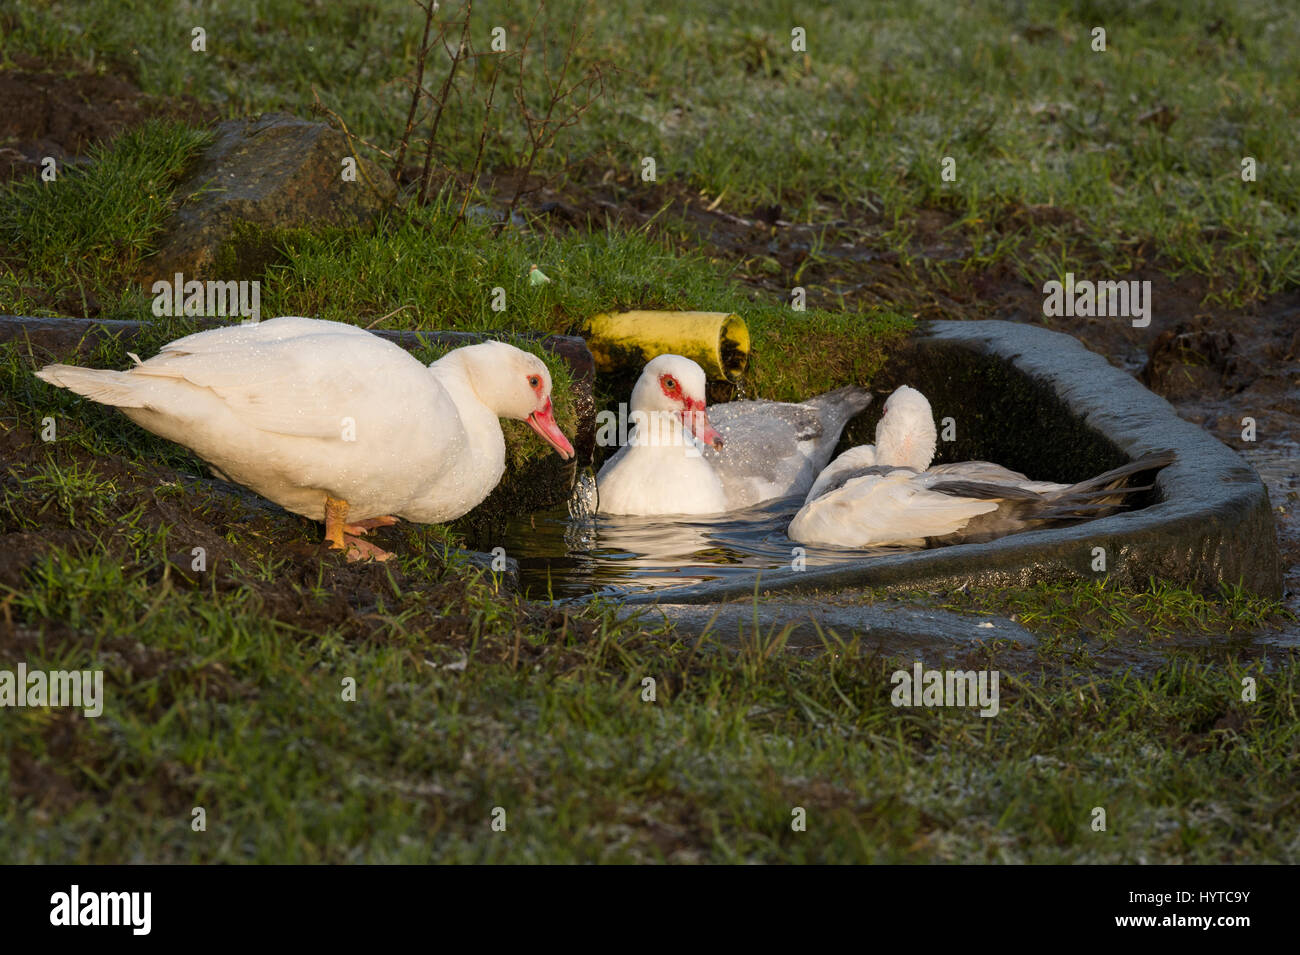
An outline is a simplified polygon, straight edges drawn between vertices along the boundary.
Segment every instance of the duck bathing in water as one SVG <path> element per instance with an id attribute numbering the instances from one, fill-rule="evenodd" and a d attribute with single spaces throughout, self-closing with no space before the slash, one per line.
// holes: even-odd
<path id="1" fill-rule="evenodd" d="M 626 442 L 602 467 L 597 477 L 599 513 L 632 516 L 723 514 L 786 496 L 803 495 L 829 459 L 847 422 L 870 403 L 871 395 L 865 388 L 850 386 L 796 403 L 756 400 L 729 402 L 706 408 L 706 375 L 698 363 L 679 355 L 665 354 L 648 362 L 634 387 L 629 406 L 635 429 Z"/>
<path id="2" fill-rule="evenodd" d="M 1100 517 L 1119 509 L 1126 494 L 1148 489 L 1122 486 L 1131 477 L 1172 463 L 1173 452 L 1156 452 L 1074 485 L 1030 480 L 1026 475 L 989 462 L 973 461 L 931 466 L 938 438 L 929 401 L 919 391 L 903 385 L 890 396 L 876 430 L 876 444 L 856 447 L 843 453 L 817 477 L 789 528 L 788 536 L 797 542 L 855 548 L 891 545 L 919 546 L 984 541 L 1031 528 Z"/>

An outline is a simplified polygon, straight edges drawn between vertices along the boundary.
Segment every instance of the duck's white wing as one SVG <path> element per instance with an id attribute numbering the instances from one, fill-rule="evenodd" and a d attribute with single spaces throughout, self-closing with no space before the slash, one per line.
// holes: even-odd
<path id="1" fill-rule="evenodd" d="M 921 545 L 926 538 L 955 533 L 974 517 L 997 509 L 998 502 L 960 498 L 928 490 L 911 470 L 899 469 L 883 473 L 870 473 L 850 479 L 840 487 L 805 504 L 790 525 L 789 535 L 793 540 L 847 547 L 864 547 L 901 544 Z"/>
<path id="2" fill-rule="evenodd" d="M 876 465 L 876 454 L 874 445 L 861 445 L 847 450 L 837 457 L 818 474 L 805 499 L 805 503 L 811 502 L 818 497 L 841 486 L 854 476 L 858 476 Z"/>
<path id="3" fill-rule="evenodd" d="M 237 326 L 200 333 L 169 344 L 156 356 L 127 372 L 126 379 L 172 379 L 210 390 L 243 424 L 261 431 L 295 436 L 338 438 L 350 423 L 359 428 L 362 421 L 402 411 L 403 396 L 427 395 L 432 378 L 426 368 L 397 345 L 350 326 L 297 318 L 298 328 L 275 327 L 283 318 L 258 325 Z M 164 413 L 170 409 L 155 406 L 145 395 L 145 406 Z"/>

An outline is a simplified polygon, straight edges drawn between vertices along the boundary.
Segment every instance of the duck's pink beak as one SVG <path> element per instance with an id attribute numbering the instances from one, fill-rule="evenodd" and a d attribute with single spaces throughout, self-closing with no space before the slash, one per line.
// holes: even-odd
<path id="1" fill-rule="evenodd" d="M 564 460 L 572 459 L 575 453 L 571 444 L 559 428 L 554 419 L 551 401 L 548 399 L 545 406 L 541 410 L 533 412 L 526 420 L 529 425 L 540 437 L 554 448 Z"/>
<path id="2" fill-rule="evenodd" d="M 688 430 L 701 442 L 719 450 L 723 447 L 723 438 L 711 425 L 703 402 L 691 399 L 686 399 L 686 409 L 682 413 L 683 426 Z"/>

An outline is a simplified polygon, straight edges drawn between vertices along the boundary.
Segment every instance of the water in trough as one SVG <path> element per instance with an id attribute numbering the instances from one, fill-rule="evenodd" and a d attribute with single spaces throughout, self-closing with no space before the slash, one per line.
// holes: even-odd
<path id="1" fill-rule="evenodd" d="M 794 496 L 718 517 L 666 519 L 662 517 L 618 517 L 594 514 L 594 477 L 584 474 L 569 504 L 512 519 L 503 533 L 476 545 L 485 551 L 498 545 L 519 562 L 521 588 L 532 597 L 574 598 L 594 593 L 612 597 L 676 588 L 718 579 L 750 579 L 766 570 L 792 570 L 797 559 L 808 569 L 858 560 L 876 554 L 898 553 L 907 548 L 887 547 L 864 550 L 845 550 L 796 544 L 784 532 L 803 500 Z"/>

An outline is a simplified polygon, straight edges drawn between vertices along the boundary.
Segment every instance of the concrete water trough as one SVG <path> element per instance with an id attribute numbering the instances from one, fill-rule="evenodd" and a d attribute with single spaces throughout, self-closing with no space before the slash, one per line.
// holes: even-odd
<path id="1" fill-rule="evenodd" d="M 759 594 L 787 594 L 872 588 L 890 591 L 958 589 L 966 585 L 1000 587 L 1107 578 L 1116 584 L 1138 586 L 1153 578 L 1207 592 L 1232 583 L 1273 598 L 1281 595 L 1281 569 L 1274 525 L 1265 485 L 1243 458 L 1200 428 L 1179 418 L 1169 404 L 1070 336 L 1032 326 L 998 321 L 968 322 L 941 321 L 927 324 L 889 363 L 871 387 L 883 394 L 904 383 L 919 388 L 930 398 L 941 433 L 937 462 L 979 459 L 995 461 L 1040 479 L 1075 483 L 1149 452 L 1174 449 L 1177 460 L 1159 472 L 1152 490 L 1131 497 L 1131 510 L 1076 525 L 1025 532 L 990 541 L 850 560 L 828 567 L 763 571 L 757 575 Z M 756 578 L 732 578 L 673 588 L 670 594 L 628 594 L 627 603 L 699 604 L 753 597 Z M 854 443 L 868 440 L 884 404 L 878 400 L 854 426 Z M 942 440 L 948 417 L 950 442 Z M 1104 554 L 1105 571 L 1095 570 Z"/>

